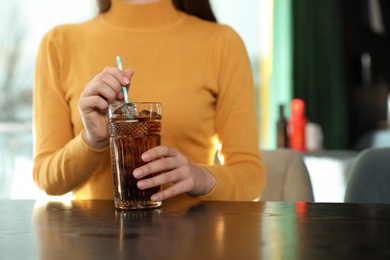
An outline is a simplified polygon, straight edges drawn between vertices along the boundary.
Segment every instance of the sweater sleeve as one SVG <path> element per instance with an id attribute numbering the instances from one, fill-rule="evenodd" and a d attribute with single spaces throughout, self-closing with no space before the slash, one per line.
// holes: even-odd
<path id="1" fill-rule="evenodd" d="M 62 195 L 73 190 L 81 185 L 92 176 L 102 160 L 109 152 L 108 148 L 98 151 L 91 149 L 84 141 L 80 133 L 75 135 L 69 107 L 69 102 L 66 98 L 66 91 L 62 88 L 60 71 L 64 71 L 61 64 L 59 55 L 67 55 L 63 51 L 59 51 L 58 44 L 61 38 L 61 34 L 54 29 L 45 35 L 39 48 L 36 63 L 34 83 L 33 110 L 34 134 L 35 139 L 33 176 L 35 183 L 49 195 Z"/>
<path id="2" fill-rule="evenodd" d="M 219 141 L 222 146 L 221 152 L 224 157 L 224 165 L 202 165 L 206 168 L 216 177 L 216 185 L 210 193 L 203 197 L 207 200 L 257 200 L 261 195 L 265 185 L 265 169 L 262 162 L 258 145 L 258 129 L 256 117 L 255 92 L 252 72 L 249 60 L 244 44 L 238 34 L 227 25 L 224 31 L 215 44 L 215 50 L 213 59 L 215 63 L 213 67 L 218 70 L 214 72 L 218 77 L 219 91 L 217 99 L 215 119 L 215 126 Z"/>

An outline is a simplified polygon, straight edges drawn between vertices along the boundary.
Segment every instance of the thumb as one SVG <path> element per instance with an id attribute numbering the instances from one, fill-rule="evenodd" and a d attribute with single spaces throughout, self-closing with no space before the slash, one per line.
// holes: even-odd
<path id="1" fill-rule="evenodd" d="M 133 69 L 127 69 L 123 71 L 125 76 L 126 77 L 128 78 L 130 82 L 129 85 L 131 84 L 131 80 L 135 72 L 135 70 Z"/>

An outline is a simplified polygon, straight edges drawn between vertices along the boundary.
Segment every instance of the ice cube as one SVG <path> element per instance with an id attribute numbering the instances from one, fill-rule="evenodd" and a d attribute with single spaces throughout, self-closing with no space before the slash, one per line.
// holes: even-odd
<path id="1" fill-rule="evenodd" d="M 130 103 L 126 103 L 122 105 L 119 108 L 114 111 L 114 115 L 115 113 L 116 117 L 120 117 L 123 119 L 133 118 L 137 116 L 136 108 L 135 108 L 134 104 Z M 120 116 L 117 116 L 118 115 Z"/>
<path id="2" fill-rule="evenodd" d="M 147 110 L 143 110 L 138 113 L 138 118 L 148 118 L 159 119 L 162 117 L 155 112 L 153 110 L 152 112 Z"/>

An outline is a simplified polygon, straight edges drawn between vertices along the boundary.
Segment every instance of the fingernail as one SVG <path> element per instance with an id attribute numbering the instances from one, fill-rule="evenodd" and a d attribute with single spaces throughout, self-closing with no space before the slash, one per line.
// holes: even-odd
<path id="1" fill-rule="evenodd" d="M 130 83 L 129 79 L 126 77 L 122 77 L 123 82 L 127 85 L 128 84 Z"/>
<path id="2" fill-rule="evenodd" d="M 141 188 L 145 187 L 147 183 L 144 181 L 139 181 L 137 184 L 138 187 Z"/>
<path id="3" fill-rule="evenodd" d="M 148 161 L 150 159 L 150 155 L 146 153 L 141 156 L 141 157 L 143 161 Z"/>
<path id="4" fill-rule="evenodd" d="M 135 171 L 134 171 L 133 175 L 135 175 L 133 176 L 137 178 L 140 177 L 143 173 L 143 171 L 141 170 L 137 170 Z"/>
<path id="5" fill-rule="evenodd" d="M 160 199 L 158 195 L 152 195 L 151 198 L 152 201 L 160 201 Z"/>

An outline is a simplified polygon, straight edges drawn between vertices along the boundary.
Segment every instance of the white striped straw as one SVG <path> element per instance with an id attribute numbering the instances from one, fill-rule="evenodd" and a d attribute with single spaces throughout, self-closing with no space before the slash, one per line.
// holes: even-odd
<path id="1" fill-rule="evenodd" d="M 127 87 L 126 86 L 122 86 L 122 90 L 124 97 L 125 103 L 129 103 L 128 95 L 127 91 Z M 122 57 L 118 56 L 116 58 L 118 68 L 123 71 L 122 63 L 121 58 Z"/>

